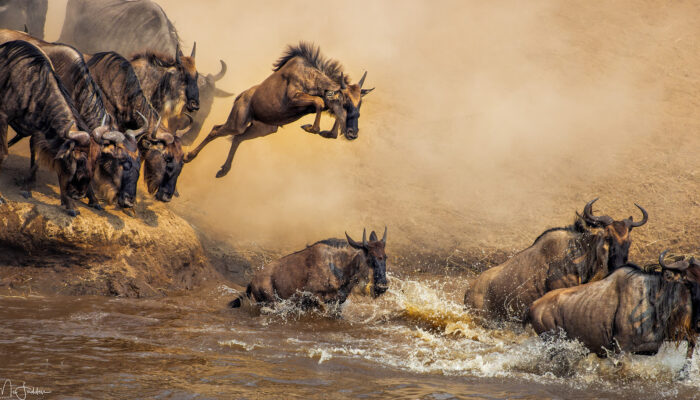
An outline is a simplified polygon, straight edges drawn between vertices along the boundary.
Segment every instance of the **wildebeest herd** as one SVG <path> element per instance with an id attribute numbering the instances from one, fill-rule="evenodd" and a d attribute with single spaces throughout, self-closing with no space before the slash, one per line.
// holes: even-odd
<path id="1" fill-rule="evenodd" d="M 367 73 L 354 85 L 337 61 L 326 59 L 315 46 L 305 43 L 289 47 L 274 65 L 274 71 L 267 79 L 237 95 L 226 123 L 216 126 L 195 149 L 186 155 L 181 146 L 193 143 L 216 97 L 233 96 L 214 86 L 227 70 L 223 60 L 219 74 L 200 75 L 195 66 L 196 44 L 188 57 L 182 53 L 177 32 L 158 5 L 148 0 L 69 0 L 60 44 L 42 41 L 47 0 L 11 1 L 0 13 L 0 26 L 14 28 L 0 30 L 0 165 L 8 153 L 8 147 L 28 136 L 31 151 L 29 176 L 22 182 L 22 194 L 30 197 L 39 162 L 57 172 L 61 201 L 71 216 L 77 216 L 73 201 L 87 197 L 91 206 L 100 208 L 100 199 L 124 208 L 134 207 L 142 163 L 147 190 L 159 201 L 169 202 L 176 193 L 177 180 L 185 163 L 194 159 L 207 144 L 218 137 L 233 136 L 228 156 L 216 177 L 227 175 L 240 142 L 274 133 L 281 126 L 315 113 L 314 123 L 301 127 L 307 132 L 329 138 L 357 139 L 362 98 L 372 90 L 363 88 Z M 594 215 L 593 200 L 587 203 L 572 225 L 545 230 L 531 245 L 504 263 L 484 271 L 471 284 L 464 297 L 464 304 L 486 320 L 529 322 L 538 334 L 561 330 L 602 356 L 610 350 L 654 354 L 665 340 L 688 341 L 687 358 L 691 358 L 700 328 L 700 261 L 691 258 L 666 262 L 664 251 L 659 258 L 660 271 L 645 271 L 628 261 L 632 229 L 642 227 L 648 220 L 647 210 L 636 204 L 643 217 L 638 221 Z M 380 240 L 374 231 L 357 242 L 350 237 L 324 240 L 269 264 L 256 273 L 245 292 L 229 303 L 238 308 L 244 299 L 264 304 L 308 293 L 305 305 L 343 304 L 354 287 L 369 275 L 375 298 L 388 290 L 385 249 L 387 229 Z M 320 130 L 321 113 L 328 112 L 335 118 L 331 131 Z M 7 142 L 8 125 L 17 135 Z"/>

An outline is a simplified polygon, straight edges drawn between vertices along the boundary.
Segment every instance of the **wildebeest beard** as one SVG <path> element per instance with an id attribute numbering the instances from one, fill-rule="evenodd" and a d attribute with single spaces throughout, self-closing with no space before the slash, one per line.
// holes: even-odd
<path id="1" fill-rule="evenodd" d="M 137 186 L 140 173 L 140 157 L 135 140 L 131 138 L 127 138 L 121 145 L 116 146 L 112 145 L 112 148 L 102 152 L 98 161 L 98 167 L 95 176 L 95 180 L 102 197 L 111 204 L 116 201 L 119 206 L 125 208 L 130 208 L 135 205 Z"/>
<path id="2" fill-rule="evenodd" d="M 176 189 L 177 180 L 184 164 L 184 155 L 178 137 L 170 144 L 165 144 L 161 142 L 154 143 L 144 139 L 145 143 L 141 146 L 145 165 L 144 175 L 149 193 L 154 194 L 157 200 L 169 203 Z"/>

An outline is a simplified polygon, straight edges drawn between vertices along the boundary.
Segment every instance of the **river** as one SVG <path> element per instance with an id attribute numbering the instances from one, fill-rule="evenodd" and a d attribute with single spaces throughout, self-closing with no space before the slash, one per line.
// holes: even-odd
<path id="1" fill-rule="evenodd" d="M 284 302 L 273 309 L 257 310 L 247 305 L 240 309 L 227 309 L 224 304 L 235 296 L 235 290 L 223 285 L 159 299 L 136 299 L 93 297 L 0 297 L 0 377 L 6 384 L 0 398 L 7 398 L 12 384 L 16 396 L 22 396 L 19 385 L 45 391 L 43 395 L 27 393 L 25 398 L 163 398 L 167 399 L 290 398 L 358 399 L 363 398 L 449 399 L 454 398 L 699 398 L 698 351 L 688 376 L 681 380 L 677 378 L 684 361 L 685 346 L 665 345 L 657 356 L 616 355 L 604 360 L 586 352 L 580 344 L 559 338 L 543 340 L 516 325 L 493 329 L 482 328 L 461 305 L 462 285 L 452 277 L 391 277 L 391 290 L 378 299 L 360 295 L 351 296 L 339 319 L 317 311 L 303 312 Z"/>

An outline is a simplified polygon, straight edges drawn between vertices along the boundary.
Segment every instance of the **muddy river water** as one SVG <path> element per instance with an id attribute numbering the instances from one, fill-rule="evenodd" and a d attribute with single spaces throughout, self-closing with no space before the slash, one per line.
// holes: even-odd
<path id="1" fill-rule="evenodd" d="M 680 380 L 678 374 L 684 363 L 685 345 L 665 345 L 655 357 L 620 355 L 602 359 L 587 353 L 579 344 L 558 338 L 543 340 L 517 326 L 489 330 L 479 325 L 461 305 L 463 286 L 453 278 L 443 277 L 391 277 L 391 290 L 377 300 L 361 295 L 352 296 L 338 319 L 316 312 L 302 312 L 286 304 L 259 311 L 246 307 L 232 311 L 224 306 L 236 292 L 225 285 L 155 300 L 94 297 L 51 297 L 29 296 L 0 298 L 0 377 L 4 382 L 0 398 L 157 398 L 161 399 L 218 398 L 318 398 L 337 399 L 374 398 L 439 399 L 462 398 L 700 398 L 699 355 L 697 349 L 688 376 Z"/>

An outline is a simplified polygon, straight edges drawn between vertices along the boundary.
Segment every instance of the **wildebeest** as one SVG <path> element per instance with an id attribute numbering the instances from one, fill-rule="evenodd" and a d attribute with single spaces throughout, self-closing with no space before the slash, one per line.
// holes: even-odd
<path id="1" fill-rule="evenodd" d="M 552 291 L 533 303 L 529 313 L 529 321 L 538 334 L 563 329 L 568 337 L 579 340 L 591 351 L 604 356 L 609 350 L 648 354 L 655 354 L 665 340 L 688 341 L 687 357 L 691 359 L 700 327 L 700 262 L 694 259 L 678 261 L 669 265 L 664 262 L 665 251 L 658 257 L 662 272 L 645 272 L 630 264 L 619 269 L 603 280 L 579 286 Z"/>
<path id="2" fill-rule="evenodd" d="M 93 79 L 81 53 L 71 46 L 43 41 L 22 32 L 0 29 L 0 44 L 13 40 L 24 40 L 36 46 L 47 55 L 57 75 L 69 94 L 80 116 L 90 131 L 99 134 L 94 139 L 102 146 L 94 179 L 94 185 L 108 202 L 112 203 L 116 199 L 121 207 L 132 207 L 128 199 L 131 193 L 135 193 L 139 174 L 138 170 L 132 172 L 131 167 L 140 165 L 139 155 L 136 149 L 136 141 L 132 134 L 125 135 L 115 129 L 112 116 L 108 114 L 103 102 L 103 97 L 100 89 Z M 9 142 L 9 147 L 22 138 L 19 134 Z M 109 125 L 104 124 L 109 120 Z"/>
<path id="3" fill-rule="evenodd" d="M 326 138 L 337 138 L 339 129 L 347 139 L 357 139 L 358 123 L 362 98 L 373 89 L 362 89 L 366 72 L 357 84 L 351 84 L 340 63 L 322 56 L 319 48 L 311 44 L 302 42 L 297 46 L 290 46 L 274 65 L 274 72 L 263 82 L 243 92 L 236 98 L 229 116 L 225 124 L 215 126 L 209 134 L 194 150 L 187 154 L 185 161 L 192 161 L 208 143 L 219 137 L 233 135 L 231 147 L 227 159 L 216 176 L 220 178 L 228 174 L 237 147 L 243 141 L 268 135 L 277 131 L 278 127 L 295 121 L 304 116 L 313 113 L 317 114 L 313 125 L 303 125 L 303 129 L 311 133 L 317 133 Z M 323 111 L 327 111 L 334 115 L 335 121 L 331 131 L 320 132 L 320 119 Z"/>
<path id="4" fill-rule="evenodd" d="M 270 303 L 280 299 L 289 299 L 297 296 L 312 295 L 311 305 L 330 304 L 340 305 L 345 302 L 355 285 L 372 271 L 372 293 L 375 298 L 387 290 L 385 243 L 386 245 L 386 228 L 382 239 L 378 240 L 376 233 L 372 231 L 367 242 L 365 229 L 361 243 L 356 243 L 346 232 L 346 239 L 329 239 L 318 242 L 298 252 L 288 255 L 265 266 L 255 274 L 245 293 L 239 296 L 228 304 L 232 307 L 240 307 L 245 296 L 258 303 Z"/>
<path id="5" fill-rule="evenodd" d="M 31 136 L 32 166 L 27 185 L 30 189 L 36 174 L 35 154 L 56 172 L 58 176 L 62 205 L 66 207 L 69 215 L 74 216 L 79 213 L 74 209 L 73 199 L 78 199 L 89 196 L 91 205 L 98 204 L 90 190 L 90 186 L 100 149 L 75 109 L 66 90 L 53 70 L 50 62 L 42 51 L 26 41 L 11 41 L 0 46 L 0 162 L 7 156 L 7 129 L 9 124 L 20 136 Z M 101 133 L 92 133 L 99 137 Z"/>
<path id="6" fill-rule="evenodd" d="M 566 227 L 548 229 L 539 236 L 530 247 L 520 252 L 504 263 L 486 270 L 477 277 L 465 294 L 465 304 L 489 319 L 504 320 L 522 320 L 527 309 L 533 302 L 551 290 L 573 286 L 602 279 L 615 269 L 627 263 L 628 252 L 631 241 L 630 234 L 632 228 L 644 225 L 648 219 L 648 213 L 640 206 L 636 204 L 644 216 L 641 221 L 635 223 L 631 217 L 617 222 L 608 216 L 594 216 L 592 210 L 595 199 L 585 205 L 582 216 L 577 215 L 574 225 Z"/>
<path id="7" fill-rule="evenodd" d="M 157 200 L 169 202 L 175 192 L 177 180 L 182 169 L 184 155 L 179 137 L 165 130 L 161 125 L 159 115 L 149 102 L 142 89 L 138 78 L 130 62 L 115 52 L 103 52 L 91 56 L 87 63 L 93 77 L 101 88 L 107 109 L 115 116 L 117 126 L 123 129 L 134 129 L 137 137 L 139 151 L 144 162 L 144 176 L 149 193 L 154 194 Z"/>
<path id="8" fill-rule="evenodd" d="M 130 62 L 140 82 L 143 91 L 150 103 L 166 123 L 168 129 L 173 132 L 183 127 L 181 122 L 184 116 L 189 119 L 188 126 L 192 121 L 192 117 L 184 111 L 192 112 L 199 109 L 198 73 L 195 66 L 196 43 L 189 57 L 184 56 L 178 48 L 175 59 L 167 55 L 150 52 L 142 53 L 131 56 Z"/>
<path id="9" fill-rule="evenodd" d="M 28 33 L 35 37 L 44 38 L 44 29 L 48 7 L 48 0 L 0 0 L 0 28 L 18 30 L 22 30 L 26 28 Z"/>
<path id="10" fill-rule="evenodd" d="M 73 45 L 85 53 L 94 53 L 108 51 L 114 51 L 127 57 L 139 53 L 151 52 L 160 53 L 175 59 L 180 40 L 177 31 L 160 6 L 149 0 L 134 1 L 116 0 L 69 0 L 63 30 L 59 41 Z M 211 109 L 214 97 L 230 97 L 232 94 L 216 88 L 215 82 L 222 78 L 226 70 L 226 66 L 222 60 L 222 70 L 217 74 L 200 74 L 198 80 L 200 107 L 192 116 L 194 119 L 185 134 L 181 136 L 184 145 L 190 145 L 196 138 Z M 185 129 L 183 125 L 175 127 Z"/>
<path id="11" fill-rule="evenodd" d="M 192 144 L 197 138 L 205 121 L 211 110 L 213 103 L 215 97 L 231 97 L 233 94 L 216 87 L 216 82 L 223 78 L 226 72 L 227 68 L 226 64 L 221 60 L 221 69 L 219 73 L 215 74 L 199 74 L 198 81 L 200 100 L 200 109 L 193 114 L 193 120 L 185 132 L 180 135 L 183 145 L 188 146 Z"/>

